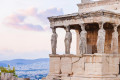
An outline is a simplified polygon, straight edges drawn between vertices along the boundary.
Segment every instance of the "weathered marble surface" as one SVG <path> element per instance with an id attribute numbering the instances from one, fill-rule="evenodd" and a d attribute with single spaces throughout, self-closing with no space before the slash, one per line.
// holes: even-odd
<path id="1" fill-rule="evenodd" d="M 85 29 L 85 24 L 80 24 L 81 26 L 82 31 L 80 33 L 80 42 L 79 40 L 80 43 L 79 44 L 80 54 L 87 54 L 87 31 Z"/>
<path id="2" fill-rule="evenodd" d="M 50 59 L 51 59 L 55 58 L 57 59 L 52 60 L 52 65 L 49 66 L 54 66 L 56 63 L 60 65 L 56 65 L 56 67 L 59 67 L 60 73 L 54 74 L 56 73 L 52 73 L 52 72 L 56 72 L 57 68 L 56 69 L 52 69 L 53 68 L 55 67 L 50 67 L 50 70 L 55 70 L 51 72 L 50 72 L 46 79 L 42 79 L 45 80 L 55 80 L 53 79 L 58 80 L 60 79 L 65 80 L 88 80 L 86 79 L 91 80 L 110 80 L 108 79 L 116 80 L 120 80 L 120 78 L 119 77 L 115 77 L 119 75 L 118 72 L 119 74 L 119 59 L 118 55 L 106 54 L 97 53 L 95 54 L 84 54 L 80 56 L 74 55 L 50 55 Z M 56 61 L 59 57 L 60 58 L 59 61 L 60 59 L 59 63 Z M 51 60 L 50 60 L 50 64 L 51 64 Z"/>
<path id="3" fill-rule="evenodd" d="M 52 28 L 52 31 L 53 33 L 51 37 L 51 42 L 52 54 L 56 54 L 57 43 L 57 39 L 58 35 L 57 36 L 56 29 L 54 28 Z"/>
<path id="4" fill-rule="evenodd" d="M 79 4 L 78 3 L 79 13 L 81 13 L 88 12 L 101 10 L 101 9 L 114 12 L 119 13 L 120 13 L 120 1 L 118 0 L 98 0 L 100 1 L 95 1 L 94 3 L 94 1 L 89 3 Z"/>
<path id="5" fill-rule="evenodd" d="M 103 27 L 103 23 L 100 23 L 99 25 L 100 27 L 100 31 L 99 29 L 98 33 L 97 46 L 97 52 L 100 53 L 104 53 L 104 49 L 105 41 L 105 35 L 106 33 Z"/>
<path id="6" fill-rule="evenodd" d="M 72 33 L 70 31 L 70 26 L 67 26 L 66 29 L 66 33 L 64 43 L 65 41 L 65 54 L 70 54 L 70 51 L 72 39 Z"/>
<path id="7" fill-rule="evenodd" d="M 88 3 L 92 1 L 93 0 L 81 0 L 82 3 Z"/>
<path id="8" fill-rule="evenodd" d="M 51 67 L 50 68 L 51 71 L 47 77 L 46 80 L 92 80 L 120 80 L 119 71 L 120 54 L 110 54 L 112 50 L 112 53 L 116 53 L 118 51 L 117 48 L 118 42 L 116 41 L 120 41 L 118 35 L 119 33 L 120 35 L 120 27 L 118 30 L 118 34 L 117 32 L 117 31 L 112 24 L 120 24 L 120 0 L 104 0 L 87 3 L 87 1 L 91 1 L 89 0 L 81 0 L 86 3 L 78 4 L 78 8 L 79 8 L 78 12 L 76 13 L 65 15 L 49 17 L 50 25 L 52 27 L 54 27 L 68 29 L 68 26 L 65 25 L 69 25 L 70 28 L 76 30 L 77 38 L 77 55 L 74 55 L 70 54 L 70 46 L 72 38 L 71 36 L 70 38 L 70 29 L 68 30 L 69 34 L 65 33 L 67 34 L 66 35 L 65 39 L 69 39 L 67 40 L 65 40 L 65 48 L 67 55 L 50 55 L 50 58 L 54 60 L 50 60 L 50 64 L 52 63 Z M 82 31 L 76 27 L 81 27 L 80 24 L 87 24 L 87 26 L 85 27 L 85 31 L 83 28 Z M 113 33 L 113 28 L 115 29 Z M 57 68 L 53 69 L 51 69 L 55 67 Z M 89 54 L 84 54 L 84 53 L 88 53 Z M 57 75 L 56 72 L 56 71 L 58 71 Z M 78 48 L 78 44 L 79 42 L 79 46 Z M 87 47 L 86 49 L 86 45 L 87 43 Z M 56 60 L 54 59 L 52 58 L 56 58 Z M 89 51 L 89 52 L 87 51 L 88 49 Z"/>
<path id="9" fill-rule="evenodd" d="M 115 25 L 114 29 L 114 33 L 113 31 L 112 35 L 111 48 L 112 53 L 118 53 L 118 36 L 117 27 Z"/>

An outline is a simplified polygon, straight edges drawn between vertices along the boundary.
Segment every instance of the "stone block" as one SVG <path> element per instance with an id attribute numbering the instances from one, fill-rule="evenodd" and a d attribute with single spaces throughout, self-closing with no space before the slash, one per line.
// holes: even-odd
<path id="1" fill-rule="evenodd" d="M 1 80 L 4 80 L 5 74 L 6 73 L 1 73 Z"/>
<path id="2" fill-rule="evenodd" d="M 78 59 L 72 58 L 72 61 L 73 63 L 72 63 L 72 73 L 73 73 L 73 75 L 81 75 L 81 74 L 83 75 L 84 74 L 85 66 L 84 65 L 85 65 L 84 58 L 80 58 L 79 59 L 77 58 Z M 76 60 L 76 61 L 75 61 Z M 73 61 L 74 61 L 74 62 Z"/>
<path id="3" fill-rule="evenodd" d="M 62 57 L 61 60 L 61 73 L 64 74 L 72 74 L 72 58 L 70 57 Z"/>
<path id="4" fill-rule="evenodd" d="M 108 62 L 104 62 L 103 64 L 102 62 L 102 74 L 105 74 L 103 75 L 107 74 L 106 75 L 109 74 L 109 63 Z"/>
<path id="5" fill-rule="evenodd" d="M 80 77 L 71 77 L 71 80 L 80 80 Z M 81 80 L 83 80 L 82 78 Z"/>
<path id="6" fill-rule="evenodd" d="M 93 58 L 93 62 L 100 63 L 98 62 L 102 62 L 102 57 L 100 56 L 94 56 Z"/>
<path id="7" fill-rule="evenodd" d="M 16 80 L 31 80 L 28 78 L 19 78 Z"/>
<path id="8" fill-rule="evenodd" d="M 85 56 L 84 58 L 86 63 L 92 62 L 93 60 L 91 56 Z"/>
<path id="9" fill-rule="evenodd" d="M 60 64 L 61 60 L 60 62 L 60 57 L 51 57 L 50 60 L 50 74 L 59 74 L 60 72 Z"/>
<path id="10" fill-rule="evenodd" d="M 48 75 L 45 80 L 59 80 L 61 78 L 59 76 L 53 75 Z M 43 80 L 44 80 L 44 79 L 43 78 Z"/>
<path id="11" fill-rule="evenodd" d="M 100 74 L 98 75 L 102 74 L 102 63 L 85 63 L 85 74 Z"/>
<path id="12" fill-rule="evenodd" d="M 86 56 L 85 58 L 85 62 L 90 63 L 95 63 L 102 62 L 102 57 L 100 56 Z"/>
<path id="13" fill-rule="evenodd" d="M 104 78 L 101 80 L 120 80 L 120 78 Z"/>
<path id="14" fill-rule="evenodd" d="M 118 64 L 114 65 L 116 64 L 109 64 L 109 73 L 111 74 L 118 75 L 119 71 L 119 65 Z"/>
<path id="15" fill-rule="evenodd" d="M 62 77 L 61 80 L 71 80 L 71 77 Z"/>
<path id="16" fill-rule="evenodd" d="M 81 59 L 78 57 L 72 57 L 72 63 L 79 61 Z"/>
<path id="17" fill-rule="evenodd" d="M 109 63 L 112 64 L 119 64 L 119 57 L 109 57 Z"/>
<path id="18" fill-rule="evenodd" d="M 71 77 L 71 80 L 102 80 L 102 78 L 98 78 L 86 77 L 81 77 L 77 76 L 79 77 Z"/>

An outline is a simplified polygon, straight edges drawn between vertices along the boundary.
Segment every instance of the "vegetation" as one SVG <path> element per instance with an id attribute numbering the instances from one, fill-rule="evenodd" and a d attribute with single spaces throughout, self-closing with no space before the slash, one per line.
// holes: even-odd
<path id="1" fill-rule="evenodd" d="M 12 70 L 10 67 L 10 65 L 8 65 L 8 68 L 2 67 L 0 67 L 0 72 L 1 70 L 0 74 L 1 76 L 1 73 L 12 73 L 14 74 L 12 75 L 17 77 L 15 70 L 15 68 L 14 66 Z"/>

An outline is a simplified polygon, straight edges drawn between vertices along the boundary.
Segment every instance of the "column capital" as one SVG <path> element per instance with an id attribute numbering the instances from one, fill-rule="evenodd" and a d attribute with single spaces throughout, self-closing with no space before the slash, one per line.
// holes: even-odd
<path id="1" fill-rule="evenodd" d="M 103 28 L 105 22 L 101 21 L 102 22 L 98 22 L 99 28 Z"/>
<path id="2" fill-rule="evenodd" d="M 82 23 L 78 25 L 82 26 L 81 27 L 82 31 L 85 30 L 85 26 L 88 24 Z"/>
<path id="3" fill-rule="evenodd" d="M 82 26 L 86 26 L 88 24 L 82 23 L 78 24 L 82 27 Z"/>
<path id="4" fill-rule="evenodd" d="M 113 23 L 113 25 L 112 23 L 113 27 L 118 27 L 120 24 L 117 24 Z"/>
<path id="5" fill-rule="evenodd" d="M 69 25 L 66 24 L 66 25 L 63 26 L 66 27 L 71 26 Z"/>

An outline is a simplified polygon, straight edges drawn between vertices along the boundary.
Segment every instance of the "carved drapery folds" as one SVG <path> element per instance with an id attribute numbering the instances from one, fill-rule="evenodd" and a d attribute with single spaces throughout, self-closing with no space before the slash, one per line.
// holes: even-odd
<path id="1" fill-rule="evenodd" d="M 79 44 L 80 54 L 84 54 L 87 53 L 87 31 L 85 29 L 85 24 L 80 24 L 82 31 L 80 33 L 80 43 Z"/>
<path id="2" fill-rule="evenodd" d="M 79 40 L 77 37 L 77 42 L 78 40 L 77 44 L 78 42 L 80 43 L 76 45 L 78 45 L 77 47 L 77 51 L 79 51 L 79 54 L 77 55 L 82 54 L 88 54 L 86 53 L 90 54 L 86 51 L 89 50 L 89 47 L 86 46 L 89 44 L 87 44 L 89 40 L 90 37 L 87 37 L 90 35 L 88 35 L 86 30 L 85 29 L 86 25 L 85 23 L 82 23 L 78 25 L 82 28 L 80 29 L 79 27 L 80 31 L 79 29 L 80 32 L 77 32 L 77 36 L 79 36 Z M 104 24 L 104 22 L 100 22 L 98 23 L 99 29 L 97 33 L 96 31 L 97 36 L 96 40 L 97 39 L 96 45 L 97 49 L 96 53 L 105 53 L 105 40 L 107 40 L 105 37 L 107 33 L 106 32 L 103 26 Z M 110 48 L 111 46 L 110 50 L 111 48 L 110 52 L 114 54 L 114 53 L 118 53 L 118 38 L 119 34 L 118 36 L 118 30 L 117 32 L 118 25 L 114 24 L 113 23 L 114 31 L 110 33 L 112 33 L 112 37 L 111 35 L 112 38 L 110 42 Z M 70 50 L 72 41 L 72 34 L 70 30 L 71 28 L 71 26 L 67 25 L 68 26 L 64 26 L 64 27 L 66 31 L 65 40 L 64 39 L 65 47 L 65 54 L 70 54 Z M 57 38 L 58 36 L 56 32 L 56 28 L 54 28 L 56 27 L 52 28 L 52 31 L 53 33 L 51 37 L 51 44 L 52 50 L 52 54 L 56 54 L 57 42 Z M 113 30 L 112 27 L 111 29 Z M 92 30 L 91 31 L 92 33 Z"/>
<path id="3" fill-rule="evenodd" d="M 98 32 L 97 47 L 97 52 L 100 53 L 104 53 L 104 49 L 105 39 L 105 33 L 106 33 L 103 27 L 103 24 L 105 23 L 101 22 L 99 24 L 99 28 L 100 28 Z"/>
<path id="4" fill-rule="evenodd" d="M 72 33 L 70 31 L 70 26 L 66 26 L 66 33 L 64 43 L 65 41 L 65 54 L 70 54 L 70 51 L 72 39 Z"/>
<path id="5" fill-rule="evenodd" d="M 112 35 L 111 48 L 112 53 L 118 53 L 118 33 L 117 29 L 118 25 L 114 24 L 113 27 L 114 25 L 114 33 L 113 31 Z"/>
<path id="6" fill-rule="evenodd" d="M 56 32 L 56 28 L 52 28 L 52 31 L 53 33 L 51 37 L 51 42 L 52 54 L 56 54 L 57 42 L 57 38 L 58 36 Z"/>

